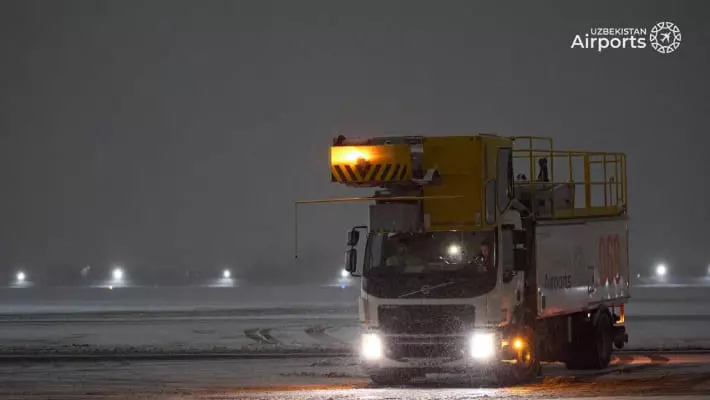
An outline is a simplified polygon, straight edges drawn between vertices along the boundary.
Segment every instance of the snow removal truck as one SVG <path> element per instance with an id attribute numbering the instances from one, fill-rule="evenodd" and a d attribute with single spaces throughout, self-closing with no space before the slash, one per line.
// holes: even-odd
<path id="1" fill-rule="evenodd" d="M 479 133 L 472 136 L 335 138 L 330 149 L 330 173 L 332 182 L 375 191 L 368 197 L 297 202 L 369 201 L 369 225 L 355 227 L 348 233 L 345 269 L 362 280 L 358 314 L 364 330 L 358 346 L 363 367 L 376 384 L 399 384 L 431 372 L 489 371 L 501 380 L 520 382 L 536 377 L 541 361 L 561 361 L 570 369 L 603 369 L 609 364 L 613 347 L 622 348 L 629 339 L 624 325 L 624 306 L 630 296 L 628 251 L 626 157 L 621 153 L 555 150 L 551 137 L 507 137 Z M 360 231 L 367 236 L 362 261 L 357 260 Z"/>

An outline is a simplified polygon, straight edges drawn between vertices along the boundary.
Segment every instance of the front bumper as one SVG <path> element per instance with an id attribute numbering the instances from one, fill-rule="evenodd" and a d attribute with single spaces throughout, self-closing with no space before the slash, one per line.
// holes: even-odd
<path id="1" fill-rule="evenodd" d="M 471 342 L 472 334 L 467 335 L 449 336 L 387 335 L 380 335 L 382 342 L 382 354 L 378 359 L 372 359 L 362 358 L 362 365 L 367 372 L 374 373 L 380 370 L 403 369 L 413 369 L 423 372 L 433 373 L 440 372 L 464 372 L 474 370 L 484 370 L 497 368 L 502 364 L 508 363 L 511 357 L 505 349 L 501 349 L 499 335 L 495 336 L 496 347 L 492 355 L 484 359 L 474 358 L 471 354 Z"/>

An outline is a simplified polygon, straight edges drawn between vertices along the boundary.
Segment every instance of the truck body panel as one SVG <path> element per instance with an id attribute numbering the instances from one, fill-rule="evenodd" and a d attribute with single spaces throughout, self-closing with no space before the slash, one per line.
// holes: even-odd
<path id="1" fill-rule="evenodd" d="M 600 304 L 615 305 L 625 302 L 629 295 L 629 275 L 627 245 L 627 217 L 622 217 L 559 221 L 540 222 L 536 232 L 537 279 L 539 289 L 538 308 L 540 317 L 572 313 L 595 308 Z"/>

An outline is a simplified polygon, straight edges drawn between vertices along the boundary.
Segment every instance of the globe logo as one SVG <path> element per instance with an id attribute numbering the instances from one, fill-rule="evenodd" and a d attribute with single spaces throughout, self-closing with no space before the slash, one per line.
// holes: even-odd
<path id="1" fill-rule="evenodd" d="M 681 40 L 681 33 L 679 28 L 673 22 L 658 22 L 651 30 L 649 40 L 653 49 L 662 54 L 666 54 L 671 53 L 679 47 Z"/>

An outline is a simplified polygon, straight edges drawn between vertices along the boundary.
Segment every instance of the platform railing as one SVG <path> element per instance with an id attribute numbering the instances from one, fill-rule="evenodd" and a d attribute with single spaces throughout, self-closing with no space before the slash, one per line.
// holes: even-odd
<path id="1" fill-rule="evenodd" d="M 618 152 L 598 152 L 567 150 L 554 150 L 552 138 L 527 136 L 513 138 L 515 145 L 513 151 L 514 174 L 516 187 L 530 191 L 534 199 L 536 192 L 551 189 L 559 185 L 568 185 L 572 191 L 570 208 L 552 207 L 552 218 L 565 218 L 589 216 L 617 215 L 626 211 L 628 206 L 627 198 L 626 154 Z M 540 162 L 543 158 L 547 160 L 547 179 L 540 173 L 542 169 Z"/>

